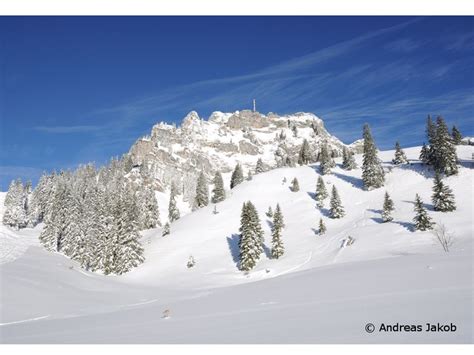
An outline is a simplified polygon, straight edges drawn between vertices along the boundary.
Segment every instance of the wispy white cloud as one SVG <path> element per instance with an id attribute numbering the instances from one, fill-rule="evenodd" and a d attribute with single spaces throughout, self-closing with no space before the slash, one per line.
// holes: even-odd
<path id="1" fill-rule="evenodd" d="M 87 133 L 101 130 L 103 126 L 85 125 L 77 125 L 75 126 L 37 126 L 33 128 L 34 130 L 47 133 L 56 134 L 79 133 Z"/>
<path id="2" fill-rule="evenodd" d="M 412 52 L 416 50 L 422 46 L 422 42 L 413 40 L 414 39 L 408 38 L 403 38 L 388 43 L 383 47 L 386 49 L 395 52 L 408 53 Z"/>
<path id="3" fill-rule="evenodd" d="M 116 127 L 127 126 L 139 115 L 152 115 L 158 112 L 183 106 L 183 101 L 192 102 L 196 94 L 209 88 L 216 90 L 218 94 L 205 98 L 197 97 L 194 103 L 202 106 L 209 103 L 217 102 L 221 105 L 226 102 L 234 102 L 237 96 L 242 100 L 242 93 L 246 93 L 250 97 L 260 94 L 277 94 L 284 89 L 284 84 L 289 85 L 296 82 L 298 78 L 305 79 L 309 78 L 308 71 L 318 65 L 347 54 L 370 43 L 371 41 L 384 35 L 398 31 L 421 20 L 419 17 L 387 28 L 383 28 L 360 36 L 322 49 L 304 56 L 292 59 L 282 63 L 265 68 L 255 72 L 237 76 L 206 80 L 167 89 L 159 93 L 137 100 L 116 106 L 99 109 L 94 114 L 121 114 L 121 123 L 116 124 Z M 318 77 L 325 77 L 328 81 L 330 73 L 320 73 Z M 224 86 L 231 88 L 221 91 L 217 89 Z M 353 69 L 349 67 L 347 74 L 350 75 Z"/>

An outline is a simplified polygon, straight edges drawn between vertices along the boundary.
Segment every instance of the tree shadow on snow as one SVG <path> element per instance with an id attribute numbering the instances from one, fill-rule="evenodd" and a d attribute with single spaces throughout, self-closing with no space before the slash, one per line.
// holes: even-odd
<path id="1" fill-rule="evenodd" d="M 426 178 L 433 178 L 435 174 L 433 168 L 419 161 L 410 161 L 409 164 L 405 164 L 397 165 L 396 167 L 400 169 L 412 171 Z"/>
<path id="2" fill-rule="evenodd" d="M 383 212 L 381 209 L 367 209 L 367 211 L 375 213 L 380 214 Z"/>
<path id="3" fill-rule="evenodd" d="M 233 234 L 231 235 L 233 236 L 225 238 L 227 239 L 228 246 L 233 260 L 237 266 L 240 260 L 240 250 L 239 245 L 240 235 L 238 234 Z"/>
<path id="4" fill-rule="evenodd" d="M 392 223 L 395 223 L 400 225 L 408 230 L 408 231 L 413 232 L 415 231 L 414 224 L 409 222 L 396 221 L 392 221 Z"/>
<path id="5" fill-rule="evenodd" d="M 270 229 L 273 227 L 273 222 L 269 219 L 267 219 L 266 222 Z"/>
<path id="6" fill-rule="evenodd" d="M 382 224 L 380 223 L 384 223 L 383 219 L 379 217 L 373 217 L 370 219 L 377 223 Z"/>
<path id="7" fill-rule="evenodd" d="M 309 195 L 311 199 L 316 200 L 316 193 L 312 192 L 307 192 L 308 196 Z"/>
<path id="8" fill-rule="evenodd" d="M 325 217 L 331 218 L 330 217 L 330 209 L 326 208 L 319 208 L 320 213 Z"/>
<path id="9" fill-rule="evenodd" d="M 466 168 L 473 169 L 474 169 L 474 162 L 473 160 L 465 159 L 458 159 L 458 164 Z"/>
<path id="10" fill-rule="evenodd" d="M 311 229 L 315 235 L 319 235 L 319 229 L 313 228 L 311 228 Z"/>
<path id="11" fill-rule="evenodd" d="M 360 190 L 364 190 L 363 187 L 363 182 L 361 178 L 359 178 L 342 174 L 335 172 L 333 172 L 333 175 L 340 179 L 349 183 L 354 187 L 360 189 Z"/>
<path id="12" fill-rule="evenodd" d="M 264 252 L 267 258 L 270 259 L 272 258 L 271 251 L 271 249 L 264 244 L 263 246 Z"/>

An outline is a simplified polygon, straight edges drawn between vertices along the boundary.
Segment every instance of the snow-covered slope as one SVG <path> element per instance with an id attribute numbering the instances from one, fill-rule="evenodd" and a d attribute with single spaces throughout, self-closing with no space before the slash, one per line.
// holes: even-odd
<path id="1" fill-rule="evenodd" d="M 142 239 L 146 252 L 146 262 L 124 276 L 104 276 L 83 271 L 72 261 L 60 255 L 43 251 L 31 236 L 38 235 L 41 226 L 20 233 L 1 227 L 2 246 L 27 245 L 1 265 L 1 303 L 0 342 L 150 342 L 154 343 L 251 342 L 473 342 L 472 295 L 473 167 L 471 146 L 459 146 L 458 150 L 461 166 L 459 174 L 445 179 L 456 195 L 457 211 L 449 213 L 432 212 L 431 199 L 432 175 L 417 162 L 419 147 L 404 150 L 413 164 L 394 168 L 387 174 L 385 188 L 368 192 L 361 189 L 361 169 L 348 172 L 336 167 L 331 175 L 323 177 L 330 187 L 336 184 L 347 215 L 339 221 L 326 218 L 327 210 L 317 210 L 313 196 L 318 172 L 317 165 L 293 168 L 281 168 L 257 175 L 228 192 L 228 198 L 217 206 L 218 214 L 213 214 L 210 206 L 186 215 L 172 225 L 171 234 L 163 238 L 160 229 L 145 231 Z M 271 247 L 269 228 L 264 211 L 280 202 L 286 226 L 283 232 L 285 255 L 277 261 L 265 256 L 247 276 L 236 269 L 237 237 L 242 202 L 251 200 L 257 207 L 264 230 L 267 249 Z M 416 193 L 420 194 L 434 220 L 445 225 L 456 237 L 450 253 L 445 253 L 430 232 L 412 232 L 413 202 Z M 378 328 L 382 322 L 388 324 L 454 323 L 458 329 L 454 332 L 435 333 L 429 332 L 365 332 L 365 325 L 372 322 Z M 394 222 L 380 223 L 380 211 L 386 189 L 395 202 Z M 328 231 L 323 237 L 314 233 L 320 216 L 325 219 Z M 290 192 L 288 182 L 296 176 L 300 182 L 300 192 Z M 388 168 L 394 151 L 379 153 Z M 350 236 L 356 239 L 353 245 L 341 249 L 342 240 Z M 188 270 L 185 264 L 191 254 L 196 260 L 196 266 Z M 160 318 L 166 308 L 172 313 L 169 319 Z M 360 166 L 362 156 L 355 156 Z"/>

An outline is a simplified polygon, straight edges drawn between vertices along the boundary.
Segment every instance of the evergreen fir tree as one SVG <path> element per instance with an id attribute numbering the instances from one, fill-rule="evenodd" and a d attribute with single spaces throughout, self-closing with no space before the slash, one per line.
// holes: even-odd
<path id="1" fill-rule="evenodd" d="M 307 140 L 308 139 L 304 139 L 303 143 L 300 150 L 298 160 L 298 164 L 303 165 L 309 164 L 311 160 L 311 156 L 309 144 Z"/>
<path id="2" fill-rule="evenodd" d="M 264 251 L 263 245 L 264 241 L 264 235 L 263 231 L 257 210 L 253 204 L 249 201 L 248 203 L 248 207 L 250 212 L 250 217 L 251 215 L 250 222 L 251 230 L 252 230 L 254 234 L 255 244 L 255 249 L 257 253 L 262 254 Z"/>
<path id="3" fill-rule="evenodd" d="M 40 241 L 47 250 L 61 252 L 64 245 L 65 229 L 67 225 L 68 212 L 68 204 L 71 200 L 65 176 L 61 174 L 56 183 L 54 191 L 54 195 L 51 201 L 50 212 L 45 219 L 45 225 L 39 237 Z"/>
<path id="4" fill-rule="evenodd" d="M 409 163 L 404 152 L 401 148 L 399 142 L 397 141 L 395 145 L 395 156 L 393 160 L 392 161 L 393 164 L 397 165 Z"/>
<path id="5" fill-rule="evenodd" d="M 298 130 L 296 126 L 297 125 L 293 125 L 291 129 L 292 129 L 293 135 L 295 138 L 298 136 Z"/>
<path id="6" fill-rule="evenodd" d="M 316 196 L 317 206 L 320 208 L 324 207 L 324 200 L 328 197 L 328 193 L 323 179 L 320 175 L 317 180 L 316 189 Z"/>
<path id="7" fill-rule="evenodd" d="M 180 212 L 177 206 L 176 201 L 176 193 L 177 193 L 175 184 L 173 182 L 171 186 L 169 205 L 168 210 L 168 219 L 170 223 L 174 222 L 180 218 Z"/>
<path id="8" fill-rule="evenodd" d="M 201 172 L 198 178 L 196 189 L 195 204 L 197 208 L 201 208 L 207 206 L 209 203 L 209 191 L 207 181 L 205 176 L 203 172 Z"/>
<path id="9" fill-rule="evenodd" d="M 425 143 L 423 143 L 420 153 L 419 158 L 420 161 L 425 164 L 429 164 L 430 162 L 430 151 L 428 147 L 427 147 Z"/>
<path id="10" fill-rule="evenodd" d="M 388 222 L 393 220 L 393 218 L 391 215 L 392 211 L 394 210 L 394 206 L 393 202 L 388 193 L 389 192 L 385 192 L 384 201 L 383 205 L 382 218 L 383 222 Z"/>
<path id="11" fill-rule="evenodd" d="M 113 267 L 113 273 L 120 275 L 129 271 L 140 264 L 144 261 L 144 250 L 139 241 L 140 237 L 136 221 L 137 219 L 137 205 L 135 196 L 129 188 L 123 187 L 117 200 L 115 208 L 115 221 L 116 229 L 115 242 L 113 246 L 114 250 Z"/>
<path id="12" fill-rule="evenodd" d="M 264 172 L 265 170 L 265 168 L 263 162 L 261 158 L 260 157 L 257 161 L 255 172 L 255 174 L 259 174 Z"/>
<path id="13" fill-rule="evenodd" d="M 423 203 L 421 199 L 417 193 L 416 195 L 415 201 L 415 205 L 414 209 L 416 214 L 414 218 L 415 229 L 418 230 L 422 231 L 431 230 L 433 227 L 433 223 L 428 215 L 426 210 L 423 205 Z"/>
<path id="14" fill-rule="evenodd" d="M 372 137 L 369 125 L 365 123 L 363 131 L 364 144 L 363 149 L 363 153 L 362 178 L 365 188 L 368 190 L 381 187 L 384 183 L 384 172 L 382 167 L 381 162 L 378 158 L 377 153 L 377 149 L 374 141 Z"/>
<path id="15" fill-rule="evenodd" d="M 451 135 L 452 133 L 453 144 L 458 145 L 460 145 L 462 141 L 462 136 L 460 132 L 456 126 L 454 125 L 453 124 Z"/>
<path id="16" fill-rule="evenodd" d="M 163 228 L 162 233 L 162 237 L 166 237 L 165 236 L 170 234 L 170 226 L 169 222 L 166 222 L 166 223 Z"/>
<path id="17" fill-rule="evenodd" d="M 249 169 L 247 176 L 247 181 L 251 181 L 253 178 L 251 171 Z"/>
<path id="18" fill-rule="evenodd" d="M 284 254 L 284 247 L 281 232 L 283 228 L 283 216 L 279 204 L 277 204 L 273 218 L 273 222 L 271 230 L 272 234 L 272 247 L 271 252 L 272 258 L 277 259 Z"/>
<path id="19" fill-rule="evenodd" d="M 328 147 L 326 143 L 324 143 L 321 148 L 320 157 L 320 168 L 321 172 L 323 175 L 330 174 L 331 172 L 331 168 L 335 166 L 335 164 L 329 153 Z"/>
<path id="20" fill-rule="evenodd" d="M 291 185 L 292 183 L 291 189 L 294 193 L 295 192 L 299 191 L 299 183 L 296 177 L 293 179 Z"/>
<path id="21" fill-rule="evenodd" d="M 243 271 L 248 271 L 255 267 L 255 266 L 258 261 L 263 250 L 262 241 L 263 243 L 263 231 L 259 228 L 258 219 L 258 213 L 256 216 L 256 210 L 250 201 L 243 204 L 241 215 L 240 238 L 239 245 L 240 253 L 239 260 L 240 258 L 239 269 Z"/>
<path id="22" fill-rule="evenodd" d="M 342 168 L 346 170 L 352 170 L 356 168 L 357 168 L 357 164 L 356 164 L 353 152 L 344 146 L 343 147 L 343 155 Z"/>
<path id="23" fill-rule="evenodd" d="M 273 217 L 273 213 L 272 208 L 270 205 L 266 213 L 267 218 L 268 217 L 271 218 Z"/>
<path id="24" fill-rule="evenodd" d="M 324 235 L 326 233 L 327 229 L 322 218 L 321 217 L 319 221 L 319 225 L 318 234 L 320 235 Z"/>
<path id="25" fill-rule="evenodd" d="M 231 177 L 230 188 L 232 189 L 236 186 L 244 181 L 243 172 L 241 167 L 239 163 L 238 163 L 235 168 L 233 172 Z"/>
<path id="26" fill-rule="evenodd" d="M 139 229 L 141 230 L 155 228 L 158 226 L 161 226 L 159 215 L 159 209 L 157 201 L 155 195 L 154 191 L 151 187 L 147 186 L 141 186 L 142 191 L 139 191 L 138 198 L 139 212 Z"/>
<path id="27" fill-rule="evenodd" d="M 75 195 L 71 188 L 68 188 L 64 196 L 65 200 L 65 205 L 66 211 L 64 219 L 64 237 L 62 243 L 63 244 L 62 251 L 65 255 L 73 259 L 80 259 L 80 249 L 81 242 L 84 237 L 83 232 L 83 226 L 84 220 L 82 219 L 83 215 L 83 206 L 79 197 Z"/>
<path id="28" fill-rule="evenodd" d="M 342 218 L 345 214 L 339 195 L 335 186 L 334 184 L 333 186 L 331 195 L 330 206 L 330 217 L 335 219 L 338 218 Z"/>
<path id="29" fill-rule="evenodd" d="M 429 115 L 428 115 L 426 123 L 426 132 L 429 148 L 428 146 L 427 163 L 429 165 L 433 165 L 435 161 L 436 157 L 435 156 L 435 149 L 436 131 L 436 127 L 432 120 L 431 116 Z"/>
<path id="30" fill-rule="evenodd" d="M 436 171 L 443 173 L 447 176 L 453 175 L 458 173 L 456 148 L 453 143 L 447 127 L 445 123 L 443 118 L 439 116 L 436 123 L 436 133 L 433 145 L 433 165 Z"/>
<path id="31" fill-rule="evenodd" d="M 215 174 L 213 181 L 214 187 L 212 191 L 212 200 L 211 198 L 212 203 L 217 203 L 225 200 L 225 193 L 223 179 L 221 174 L 218 170 Z"/>
<path id="32" fill-rule="evenodd" d="M 11 182 L 7 193 L 4 202 L 5 210 L 2 222 L 4 225 L 12 227 L 18 229 L 26 227 L 27 223 L 27 215 L 26 206 L 27 196 L 23 185 L 20 178 Z"/>
<path id="33" fill-rule="evenodd" d="M 444 184 L 439 173 L 436 172 L 434 180 L 432 200 L 435 211 L 448 212 L 456 210 L 455 200 L 454 195 L 452 191 L 448 186 Z"/>

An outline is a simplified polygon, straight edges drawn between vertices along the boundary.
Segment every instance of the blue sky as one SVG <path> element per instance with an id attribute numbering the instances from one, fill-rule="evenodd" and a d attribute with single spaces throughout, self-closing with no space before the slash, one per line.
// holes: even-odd
<path id="1" fill-rule="evenodd" d="M 232 111 L 251 107 L 251 99 L 256 97 L 259 112 L 290 113 L 300 111 L 314 112 L 324 120 L 328 130 L 347 143 L 360 138 L 362 123 L 370 122 L 379 149 L 390 149 L 398 138 L 404 147 L 423 143 L 424 122 L 427 114 L 443 115 L 450 126 L 455 123 L 465 135 L 474 135 L 474 18 L 468 17 L 0 17 L 0 116 L 1 120 L 0 165 L 0 189 L 5 190 L 11 179 L 18 176 L 35 182 L 43 170 L 73 168 L 81 163 L 93 161 L 100 165 L 112 156 L 124 154 L 139 136 L 149 133 L 152 125 L 158 121 L 179 122 L 192 109 L 205 118 L 213 111 Z"/>

